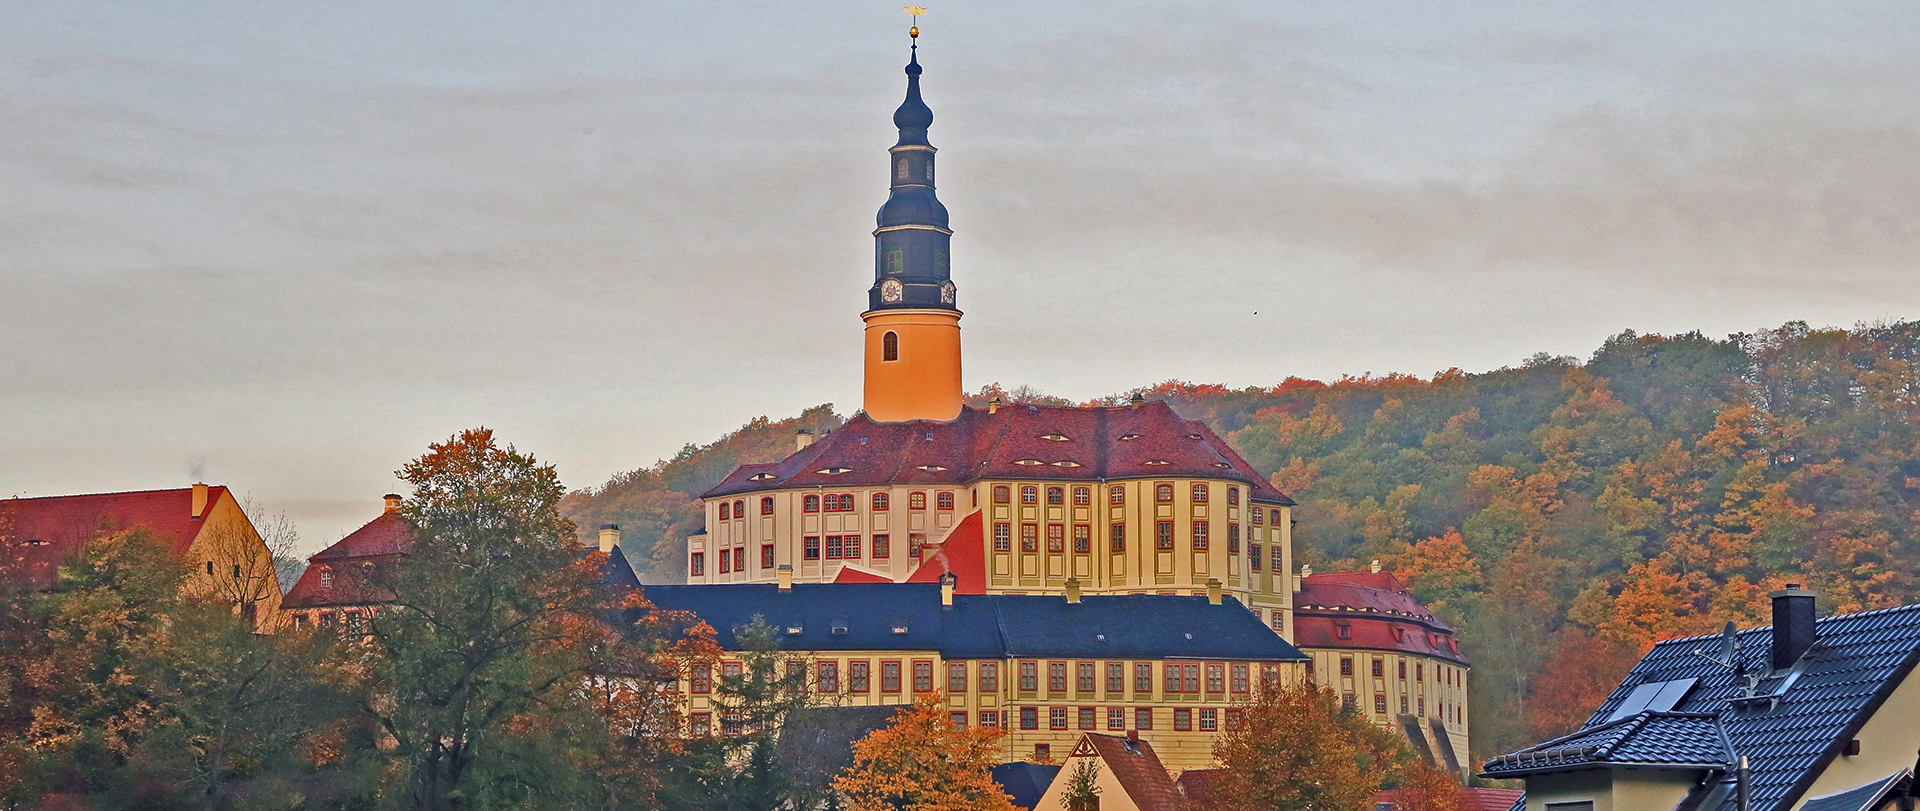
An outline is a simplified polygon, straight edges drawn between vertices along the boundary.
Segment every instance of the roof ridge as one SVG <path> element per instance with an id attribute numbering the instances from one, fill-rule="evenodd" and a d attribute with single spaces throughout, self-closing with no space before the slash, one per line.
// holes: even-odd
<path id="1" fill-rule="evenodd" d="M 46 501 L 65 499 L 94 498 L 116 496 L 143 495 L 180 492 L 193 490 L 193 484 L 185 487 L 159 488 L 140 490 L 114 491 L 98 493 L 82 493 L 42 496 L 12 496 L 0 501 L 1 502 Z M 226 486 L 207 483 L 194 483 L 206 485 L 209 491 L 231 489 Z"/>
<path id="2" fill-rule="evenodd" d="M 1819 624 L 1833 621 L 1893 614 L 1911 611 L 1920 611 L 1920 603 L 1898 606 L 1832 615 L 1816 618 L 1816 629 Z M 1716 632 L 1698 635 L 1661 640 L 1654 642 L 1654 648 L 1668 645 L 1712 639 L 1716 640 L 1722 638 L 1722 633 Z M 1771 631 L 1773 624 L 1769 624 L 1736 629 L 1736 634 L 1743 635 Z"/>

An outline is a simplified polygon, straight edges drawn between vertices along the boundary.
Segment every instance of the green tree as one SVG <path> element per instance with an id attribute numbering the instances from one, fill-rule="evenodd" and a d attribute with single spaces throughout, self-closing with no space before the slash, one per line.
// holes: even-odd
<path id="1" fill-rule="evenodd" d="M 1373 793 L 1381 788 L 1383 777 L 1394 773 L 1406 756 L 1389 733 L 1341 701 L 1332 691 L 1307 683 L 1287 686 L 1268 682 L 1240 707 L 1240 721 L 1216 738 L 1213 752 L 1221 768 L 1212 808 L 1236 811 L 1301 811 L 1366 808 Z"/>

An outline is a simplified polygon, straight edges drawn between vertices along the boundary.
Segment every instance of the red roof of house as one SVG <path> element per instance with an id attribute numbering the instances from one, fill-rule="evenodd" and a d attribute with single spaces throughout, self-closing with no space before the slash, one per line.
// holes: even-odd
<path id="1" fill-rule="evenodd" d="M 1301 588 L 1294 596 L 1296 646 L 1304 648 L 1343 648 L 1398 651 L 1442 658 L 1467 665 L 1450 628 L 1421 604 L 1392 574 L 1383 570 L 1313 574 L 1301 579 Z"/>
<path id="2" fill-rule="evenodd" d="M 986 594 L 987 564 L 984 538 L 982 513 L 977 510 L 969 514 L 950 530 L 940 542 L 922 548 L 922 563 L 911 572 L 905 582 L 912 583 L 936 583 L 943 574 L 951 571 L 956 577 L 955 592 L 959 594 Z"/>
<path id="3" fill-rule="evenodd" d="M 703 498 L 774 489 L 920 483 L 962 484 L 984 478 L 1077 481 L 1106 478 L 1211 477 L 1242 481 L 1251 487 L 1253 501 L 1280 504 L 1293 504 L 1201 421 L 1182 419 L 1167 403 L 1155 401 L 1138 406 L 1102 407 L 1016 405 L 1001 407 L 996 413 L 966 407 L 954 421 L 875 422 L 863 414 L 778 463 L 740 466 Z"/>
<path id="4" fill-rule="evenodd" d="M 1082 755 L 1089 746 L 1107 766 L 1139 811 L 1178 811 L 1182 806 L 1182 796 L 1149 743 L 1141 740 L 1088 732 L 1069 757 Z"/>
<path id="5" fill-rule="evenodd" d="M 893 583 L 891 579 L 876 573 L 848 566 L 843 565 L 831 582 L 836 583 Z"/>
<path id="6" fill-rule="evenodd" d="M 411 549 L 412 539 L 410 525 L 396 513 L 384 513 L 310 558 L 309 564 L 299 580 L 282 601 L 283 608 L 308 608 L 379 603 L 392 599 L 391 592 L 368 581 L 374 568 L 407 553 Z"/>
<path id="7" fill-rule="evenodd" d="M 80 553 L 86 543 L 100 536 L 144 526 L 168 540 L 175 555 L 185 554 L 205 524 L 192 514 L 193 487 L 174 489 L 0 500 L 0 540 L 9 554 L 7 577 L 17 585 L 30 588 L 50 588 L 56 580 L 59 565 Z M 202 516 L 229 494 L 225 486 L 209 486 Z"/>

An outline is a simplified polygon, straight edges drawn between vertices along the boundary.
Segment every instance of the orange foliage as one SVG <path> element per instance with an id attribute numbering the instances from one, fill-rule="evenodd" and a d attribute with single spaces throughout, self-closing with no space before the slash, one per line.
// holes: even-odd
<path id="1" fill-rule="evenodd" d="M 834 780 L 834 787 L 848 797 L 850 811 L 892 811 L 902 807 L 934 811 L 1013 811 L 1013 804 L 990 774 L 998 760 L 995 743 L 1005 731 L 988 727 L 957 728 L 948 717 L 946 698 L 938 692 L 920 695 L 910 708 L 902 708 L 888 727 L 873 732 L 853 744 L 854 764 Z"/>
<path id="2" fill-rule="evenodd" d="M 1534 683 L 1535 693 L 1525 701 L 1529 731 L 1536 739 L 1545 740 L 1571 732 L 1581 726 L 1638 660 L 1640 652 L 1637 647 L 1612 639 L 1595 637 L 1575 628 L 1567 627 L 1558 634 L 1558 641 Z"/>

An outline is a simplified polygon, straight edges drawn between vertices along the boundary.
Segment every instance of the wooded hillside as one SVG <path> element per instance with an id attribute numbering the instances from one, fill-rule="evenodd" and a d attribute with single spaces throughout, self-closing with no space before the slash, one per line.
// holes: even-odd
<path id="1" fill-rule="evenodd" d="M 1799 323 L 1725 339 L 1621 333 L 1586 360 L 1538 355 L 1519 367 L 1477 374 L 1450 370 L 1425 379 L 1402 375 L 1352 377 L 1329 383 L 1291 378 L 1271 388 L 1241 389 L 1171 382 L 1140 390 L 1210 424 L 1299 503 L 1295 540 L 1297 561 L 1327 572 L 1382 560 L 1458 630 L 1474 665 L 1472 729 L 1476 757 L 1506 751 L 1577 725 L 1651 640 L 1715 631 L 1723 622 L 1766 623 L 1766 592 L 1790 580 L 1811 584 L 1826 611 L 1852 611 L 1915 602 L 1920 518 L 1920 321 L 1820 331 Z M 757 419 L 732 435 L 568 498 L 564 508 L 587 532 L 604 522 L 623 524 L 629 548 L 653 546 L 657 581 L 676 579 L 683 537 L 701 523 L 690 499 L 739 463 L 777 460 L 792 450 L 794 430 L 833 428 L 842 420 L 828 405 L 787 420 Z M 1013 402 L 1055 400 L 1029 389 L 988 388 L 976 400 L 998 392 Z"/>

